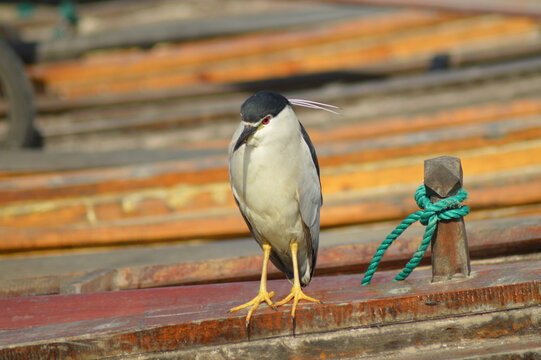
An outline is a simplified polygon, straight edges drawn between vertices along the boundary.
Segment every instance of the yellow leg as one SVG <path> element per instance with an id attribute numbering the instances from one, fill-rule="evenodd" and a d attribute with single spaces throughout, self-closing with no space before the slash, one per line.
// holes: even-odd
<path id="1" fill-rule="evenodd" d="M 294 283 L 290 293 L 287 297 L 280 301 L 274 304 L 276 307 L 280 306 L 288 302 L 292 299 L 294 299 L 293 308 L 292 307 L 291 317 L 295 319 L 295 311 L 299 300 L 305 300 L 320 303 L 320 301 L 316 299 L 310 297 L 306 295 L 302 292 L 299 277 L 298 264 L 297 259 L 298 243 L 294 242 L 290 244 L 292 256 L 294 275 Z"/>
<path id="2" fill-rule="evenodd" d="M 267 274 L 268 262 L 271 250 L 271 246 L 265 243 L 262 247 L 264 251 L 264 257 L 262 273 L 259 292 L 255 298 L 248 302 L 237 307 L 231 309 L 230 312 L 233 312 L 247 307 L 252 306 L 247 315 L 246 322 L 247 327 L 253 312 L 257 309 L 260 303 L 264 301 L 271 307 L 275 309 L 271 299 L 275 293 L 272 291 L 267 293 Z"/>

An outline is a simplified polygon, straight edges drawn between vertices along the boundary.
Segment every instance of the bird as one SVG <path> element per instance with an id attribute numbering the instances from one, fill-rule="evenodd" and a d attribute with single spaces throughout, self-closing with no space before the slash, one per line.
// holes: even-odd
<path id="1" fill-rule="evenodd" d="M 318 251 L 320 224 L 320 209 L 323 201 L 321 189 L 320 172 L 317 155 L 309 136 L 293 110 L 293 105 L 325 110 L 335 113 L 334 106 L 309 100 L 289 99 L 277 92 L 267 90 L 254 93 L 241 106 L 241 121 L 234 133 L 228 149 L 229 157 L 229 174 L 232 191 L 239 209 L 252 235 L 264 252 L 263 266 L 259 291 L 256 297 L 246 303 L 231 309 L 231 313 L 251 306 L 245 319 L 247 328 L 252 314 L 263 301 L 273 309 L 293 300 L 291 316 L 294 321 L 297 304 L 301 300 L 320 303 L 317 299 L 305 295 L 301 288 L 309 284 L 314 273 Z M 267 291 L 267 269 L 269 260 L 283 273 L 292 284 L 291 292 L 283 300 L 273 303 L 274 292 Z"/>

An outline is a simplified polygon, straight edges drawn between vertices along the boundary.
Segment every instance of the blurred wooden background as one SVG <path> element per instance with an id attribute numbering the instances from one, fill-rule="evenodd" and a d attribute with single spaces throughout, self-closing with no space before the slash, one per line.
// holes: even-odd
<path id="1" fill-rule="evenodd" d="M 46 143 L 43 151 L 2 151 L 0 165 L 0 249 L 5 255 L 0 267 L 22 260 L 63 262 L 62 257 L 96 255 L 92 268 L 110 267 L 115 262 L 97 260 L 121 250 L 154 252 L 157 247 L 172 247 L 182 254 L 186 242 L 213 245 L 214 241 L 249 236 L 236 208 L 228 184 L 226 148 L 237 122 L 240 103 L 254 91 L 270 88 L 292 96 L 327 102 L 342 107 L 342 116 L 303 109 L 297 110 L 315 144 L 320 158 L 324 199 L 321 219 L 324 230 L 351 225 L 379 226 L 382 222 L 398 220 L 416 208 L 411 194 L 422 181 L 422 160 L 443 154 L 461 157 L 473 212 L 468 220 L 538 215 L 541 196 L 541 65 L 538 21 L 533 17 L 441 11 L 423 8 L 378 7 L 299 2 L 228 1 L 222 13 L 214 2 L 87 2 L 78 5 L 78 33 L 50 39 L 60 17 L 53 6 L 38 6 L 30 19 L 7 18 L 23 40 L 37 43 L 34 60 L 27 68 L 37 92 L 37 123 Z M 3 278 L 49 274 L 39 266 L 25 273 L 12 266 L 1 271 Z M 150 264 L 175 261 L 175 255 L 149 260 Z M 323 231 L 322 248 L 333 243 Z M 3 4 L 5 15 L 16 6 Z"/>
<path id="2" fill-rule="evenodd" d="M 12 46 L 28 61 L 26 69 L 36 89 L 37 124 L 45 142 L 42 150 L 0 150 L 0 297 L 95 291 L 258 279 L 262 252 L 251 238 L 230 193 L 227 164 L 227 146 L 239 119 L 240 104 L 253 92 L 267 88 L 292 96 L 339 105 L 342 116 L 306 109 L 296 110 L 313 141 L 319 156 L 324 201 L 318 275 L 354 273 L 360 277 L 378 244 L 401 219 L 417 209 L 412 195 L 423 180 L 423 160 L 445 154 L 461 158 L 471 214 L 466 217 L 473 260 L 503 257 L 537 260 L 541 249 L 541 56 L 541 4 L 509 9 L 503 1 L 479 2 L 477 7 L 460 2 L 418 1 L 418 7 L 378 6 L 403 2 L 383 1 L 324 2 L 250 1 L 114 1 L 78 3 L 78 27 L 59 30 L 60 16 L 55 6 L 37 5 L 32 17 L 20 18 L 15 4 L 0 3 L 0 23 L 16 31 Z M 422 227 L 414 227 L 382 266 L 387 269 L 400 268 L 419 244 Z M 8 107 L 0 102 L 0 117 L 5 116 Z M 283 278 L 274 269 L 270 277 Z M 0 133 L 7 128 L 0 120 Z"/>

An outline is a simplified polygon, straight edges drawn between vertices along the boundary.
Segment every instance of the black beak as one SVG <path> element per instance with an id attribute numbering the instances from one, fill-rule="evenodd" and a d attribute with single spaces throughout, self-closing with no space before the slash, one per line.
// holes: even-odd
<path id="1" fill-rule="evenodd" d="M 256 126 L 246 125 L 243 130 L 238 139 L 236 143 L 233 151 L 235 151 L 241 146 L 247 142 L 250 137 L 251 136 L 257 131 L 258 127 Z"/>

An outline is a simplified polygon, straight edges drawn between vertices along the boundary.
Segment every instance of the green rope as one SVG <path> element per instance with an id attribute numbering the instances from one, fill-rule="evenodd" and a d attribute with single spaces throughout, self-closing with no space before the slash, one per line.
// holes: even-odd
<path id="1" fill-rule="evenodd" d="M 454 219 L 463 217 L 469 213 L 469 207 L 461 204 L 467 197 L 467 193 L 464 189 L 460 189 L 456 195 L 439 201 L 435 203 L 431 203 L 430 199 L 426 196 L 426 190 L 423 184 L 416 190 L 415 199 L 420 209 L 423 209 L 411 214 L 396 227 L 381 244 L 375 254 L 362 280 L 362 285 L 369 285 L 382 257 L 389 246 L 412 224 L 419 220 L 426 228 L 422 242 L 407 265 L 397 276 L 394 281 L 404 280 L 419 264 L 430 243 L 437 225 L 438 221 Z"/>

